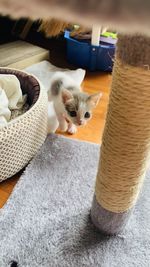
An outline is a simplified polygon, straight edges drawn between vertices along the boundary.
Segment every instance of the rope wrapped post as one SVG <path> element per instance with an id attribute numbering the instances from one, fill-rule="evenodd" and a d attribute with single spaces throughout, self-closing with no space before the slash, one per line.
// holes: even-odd
<path id="1" fill-rule="evenodd" d="M 145 174 L 149 157 L 150 147 L 150 72 L 149 68 L 150 62 L 150 38 L 142 36 L 124 36 L 120 35 L 118 40 L 115 63 L 114 65 L 112 85 L 105 127 L 103 137 L 98 171 L 96 183 L 95 194 L 91 211 L 92 222 L 102 231 L 108 234 L 116 234 L 122 231 L 126 225 L 138 197 Z"/>

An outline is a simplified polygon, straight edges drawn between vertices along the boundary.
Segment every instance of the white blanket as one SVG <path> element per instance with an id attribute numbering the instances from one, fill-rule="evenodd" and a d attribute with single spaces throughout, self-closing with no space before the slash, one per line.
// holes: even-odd
<path id="1" fill-rule="evenodd" d="M 53 76 L 56 72 L 59 72 L 61 75 L 62 77 L 62 73 L 64 73 L 66 77 L 70 78 L 76 82 L 76 84 L 81 85 L 82 82 L 85 76 L 85 70 L 82 69 L 72 70 L 65 69 L 59 68 L 51 64 L 50 62 L 46 61 L 42 61 L 42 62 L 35 64 L 25 69 L 24 70 L 29 73 L 32 74 L 39 79 L 39 80 L 43 85 L 44 89 L 48 91 L 50 87 Z M 48 109 L 48 133 L 53 132 L 57 129 L 58 125 L 58 123 L 53 105 L 53 103 L 51 102 L 49 102 Z M 68 81 L 67 79 L 66 82 Z"/>
<path id="2" fill-rule="evenodd" d="M 26 100 L 26 96 L 23 96 L 22 93 L 20 86 L 20 82 L 19 81 L 15 75 L 1 74 L 0 75 L 0 126 L 4 126 L 5 125 L 10 121 L 12 113 L 12 111 L 20 110 L 23 106 Z"/>

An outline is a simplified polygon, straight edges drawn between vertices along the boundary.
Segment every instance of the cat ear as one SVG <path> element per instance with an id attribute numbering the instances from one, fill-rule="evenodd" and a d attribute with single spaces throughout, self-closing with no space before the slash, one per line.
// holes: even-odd
<path id="1" fill-rule="evenodd" d="M 52 95 L 57 96 L 58 95 L 63 84 L 62 80 L 58 79 L 59 80 L 54 80 L 51 85 L 51 91 Z"/>
<path id="2" fill-rule="evenodd" d="M 66 102 L 72 99 L 73 99 L 73 95 L 71 94 L 72 93 L 67 90 L 67 89 L 63 89 L 62 92 L 62 99 L 64 104 L 66 104 Z"/>
<path id="3" fill-rule="evenodd" d="M 99 101 L 102 96 L 102 93 L 95 93 L 97 94 L 93 94 L 89 96 L 87 101 L 91 107 L 92 108 L 96 107 Z"/>

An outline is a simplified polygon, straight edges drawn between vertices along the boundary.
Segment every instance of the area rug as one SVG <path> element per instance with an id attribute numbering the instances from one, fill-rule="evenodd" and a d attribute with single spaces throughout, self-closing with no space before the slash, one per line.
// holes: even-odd
<path id="1" fill-rule="evenodd" d="M 0 267 L 14 266 L 27 267 L 128 267 L 146 267 L 150 266 L 150 172 L 148 172 L 142 192 L 133 214 L 125 231 L 118 236 L 111 237 L 102 235 L 93 225 L 90 218 L 90 211 L 94 190 L 95 179 L 99 154 L 99 146 L 94 144 L 67 139 L 56 135 L 49 135 L 44 145 L 38 154 L 29 165 L 16 186 L 10 198 L 0 212 Z"/>

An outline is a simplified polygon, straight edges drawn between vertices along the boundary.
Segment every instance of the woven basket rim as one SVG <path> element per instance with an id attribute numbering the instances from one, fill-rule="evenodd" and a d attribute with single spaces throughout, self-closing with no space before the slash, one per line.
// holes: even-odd
<path id="1" fill-rule="evenodd" d="M 39 103 L 41 100 L 43 94 L 46 93 L 46 90 L 44 90 L 44 86 L 43 85 L 39 80 L 37 77 L 32 74 L 28 73 L 28 72 L 13 68 L 1 67 L 1 69 L 14 70 L 24 73 L 31 76 L 36 79 L 39 84 L 40 91 L 39 94 L 37 101 L 35 102 L 31 108 L 24 113 L 15 118 L 7 123 L 7 125 L 0 127 L 0 131 L 7 129 L 14 124 L 16 124 L 19 120 L 23 120 L 27 116 L 34 111 L 39 104 Z"/>

